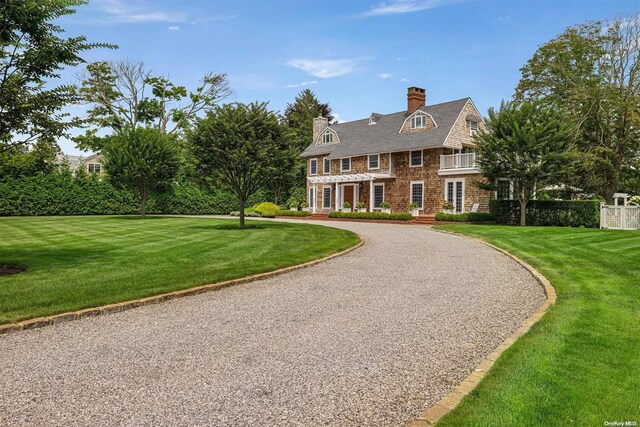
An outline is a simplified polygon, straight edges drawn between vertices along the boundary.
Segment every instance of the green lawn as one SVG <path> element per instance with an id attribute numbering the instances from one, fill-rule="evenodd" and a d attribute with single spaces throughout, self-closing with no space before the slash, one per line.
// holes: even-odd
<path id="1" fill-rule="evenodd" d="M 549 279 L 557 291 L 557 302 L 531 330 L 503 354 L 479 386 L 453 411 L 440 422 L 437 426 L 603 426 L 605 421 L 640 421 L 640 232 L 546 227 L 521 227 L 453 225 L 438 228 L 480 238 L 506 250 L 529 263 Z"/>
<path id="2" fill-rule="evenodd" d="M 360 237 L 348 231 L 318 226 L 260 221 L 248 221 L 249 228 L 240 231 L 237 219 L 231 220 L 203 218 L 150 217 L 142 221 L 137 217 L 21 217 L 17 218 L 0 218 L 0 264 L 13 264 L 27 267 L 27 271 L 20 274 L 0 277 L 0 324 L 134 299 L 250 275 L 302 263 L 341 251 L 358 243 Z"/>

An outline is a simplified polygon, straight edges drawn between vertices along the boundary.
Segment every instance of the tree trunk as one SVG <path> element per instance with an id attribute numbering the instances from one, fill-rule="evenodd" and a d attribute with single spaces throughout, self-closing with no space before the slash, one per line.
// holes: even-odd
<path id="1" fill-rule="evenodd" d="M 145 217 L 146 212 L 146 208 L 147 198 L 148 196 L 146 192 L 142 192 L 141 195 L 141 210 L 140 208 L 141 218 L 144 219 Z"/>
<path id="2" fill-rule="evenodd" d="M 240 228 L 244 228 L 245 224 L 245 216 L 244 212 L 245 202 L 244 197 L 239 197 L 240 210 L 239 214 L 240 222 Z"/>
<path id="3" fill-rule="evenodd" d="M 526 208 L 528 201 L 524 196 L 520 196 L 519 198 L 520 208 L 520 226 L 526 226 Z"/>

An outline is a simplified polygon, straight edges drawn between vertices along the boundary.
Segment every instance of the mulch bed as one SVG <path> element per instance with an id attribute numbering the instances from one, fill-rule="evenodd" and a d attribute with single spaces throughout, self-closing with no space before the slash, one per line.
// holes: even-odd
<path id="1" fill-rule="evenodd" d="M 26 271 L 26 268 L 13 265 L 0 265 L 0 276 L 16 274 Z"/>

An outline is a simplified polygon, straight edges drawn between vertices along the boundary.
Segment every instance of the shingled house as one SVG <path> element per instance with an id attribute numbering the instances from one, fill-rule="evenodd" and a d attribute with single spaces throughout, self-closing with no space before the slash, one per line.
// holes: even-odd
<path id="1" fill-rule="evenodd" d="M 478 211 L 487 211 L 491 193 L 473 185 L 474 180 L 481 180 L 482 176 L 477 166 L 472 135 L 485 125 L 470 97 L 434 105 L 426 105 L 426 94 L 423 88 L 409 87 L 407 97 L 407 110 L 385 115 L 374 113 L 366 119 L 329 125 L 327 118 L 317 117 L 313 124 L 313 141 L 301 155 L 307 159 L 307 191 L 309 207 L 314 212 L 328 212 L 341 209 L 346 201 L 354 208 L 358 202 L 364 203 L 369 211 L 379 211 L 384 200 L 389 203 L 392 211 L 406 212 L 410 203 L 416 203 L 420 215 L 433 215 L 450 202 L 455 213 L 469 212 L 475 204 Z"/>

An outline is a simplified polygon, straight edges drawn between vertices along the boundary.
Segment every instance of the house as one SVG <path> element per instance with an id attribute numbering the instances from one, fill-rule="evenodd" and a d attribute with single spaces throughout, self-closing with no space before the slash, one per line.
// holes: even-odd
<path id="1" fill-rule="evenodd" d="M 66 163 L 69 167 L 70 171 L 74 173 L 80 168 L 84 168 L 86 172 L 100 174 L 104 172 L 103 162 L 100 154 L 93 154 L 86 157 L 73 155 L 60 154 L 56 156 L 56 161 L 58 164 L 62 164 Z"/>
<path id="2" fill-rule="evenodd" d="M 314 212 L 328 212 L 341 209 L 348 202 L 353 208 L 360 202 L 365 204 L 368 211 L 379 211 L 383 202 L 390 203 L 392 211 L 407 212 L 410 203 L 416 203 L 420 215 L 431 215 L 443 210 L 449 201 L 454 212 L 487 211 L 492 192 L 480 189 L 473 182 L 484 179 L 477 166 L 472 135 L 485 126 L 480 114 L 470 98 L 466 98 L 427 106 L 425 89 L 410 86 L 407 95 L 407 110 L 389 114 L 373 113 L 367 118 L 350 122 L 329 125 L 327 118 L 319 117 L 313 121 L 313 142 L 300 154 L 307 159 L 307 193 L 309 208 Z"/>

